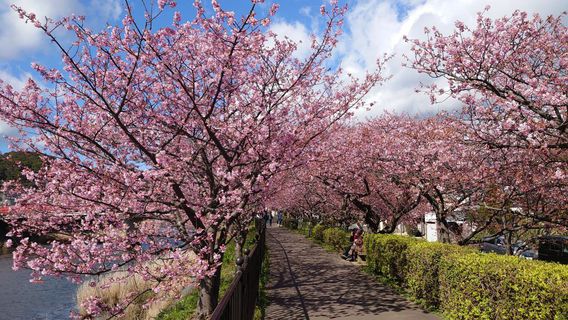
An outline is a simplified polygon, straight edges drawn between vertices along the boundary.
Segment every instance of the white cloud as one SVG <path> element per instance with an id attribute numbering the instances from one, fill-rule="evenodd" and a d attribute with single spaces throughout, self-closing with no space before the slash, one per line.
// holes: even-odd
<path id="1" fill-rule="evenodd" d="M 0 137 L 2 138 L 6 136 L 17 136 L 18 134 L 18 130 L 10 125 L 3 121 L 0 121 Z M 2 139 L 0 139 L 0 140 L 4 140 Z"/>
<path id="2" fill-rule="evenodd" d="M 11 85 L 14 89 L 19 90 L 23 88 L 27 80 L 32 76 L 28 73 L 21 74 L 20 76 L 15 76 L 4 70 L 0 70 L 0 78 L 3 82 Z M 6 123 L 4 121 L 0 121 L 0 137 L 9 136 L 14 136 L 18 135 L 18 130 L 10 126 Z M 2 138 L 0 141 L 4 139 Z"/>
<path id="3" fill-rule="evenodd" d="M 87 7 L 87 12 L 91 14 L 96 13 L 98 20 L 106 20 L 114 20 L 119 19 L 123 11 L 122 5 L 121 5 L 120 1 L 116 0 L 91 0 L 88 9 Z"/>
<path id="4" fill-rule="evenodd" d="M 10 84 L 13 88 L 17 90 L 21 90 L 24 86 L 27 80 L 27 79 L 31 78 L 31 74 L 27 73 L 20 74 L 19 76 L 15 76 L 7 71 L 3 70 L 0 69 L 0 79 L 4 82 Z"/>
<path id="5" fill-rule="evenodd" d="M 121 11 L 121 7 L 118 0 L 92 0 L 88 3 L 84 3 L 79 0 L 0 0 L 0 43 L 10 45 L 3 45 L 0 49 L 0 59 L 4 60 L 10 60 L 19 57 L 23 52 L 27 54 L 31 52 L 42 48 L 44 44 L 48 43 L 46 37 L 36 28 L 32 24 L 24 22 L 10 6 L 14 4 L 29 12 L 33 12 L 42 21 L 47 17 L 56 19 L 73 14 L 83 15 L 89 14 L 89 22 L 102 20 L 115 19 L 119 17 Z"/>
<path id="6" fill-rule="evenodd" d="M 270 31 L 274 32 L 280 39 L 288 38 L 296 43 L 297 49 L 293 56 L 299 58 L 304 58 L 308 56 L 311 51 L 311 34 L 306 27 L 306 26 L 299 22 L 276 21 L 270 25 Z"/>
<path id="7" fill-rule="evenodd" d="M 402 54 L 410 54 L 410 46 L 401 39 L 406 35 L 410 38 L 424 38 L 424 27 L 435 26 L 444 33 L 450 33 L 454 28 L 454 21 L 459 20 L 470 26 L 474 27 L 477 12 L 482 11 L 487 4 L 492 6 L 487 16 L 494 18 L 510 15 L 515 9 L 543 15 L 557 15 L 568 9 L 566 2 L 562 0 L 528 1 L 503 0 L 495 1 L 453 0 L 398 0 L 359 0 L 349 10 L 346 22 L 346 34 L 340 43 L 341 65 L 345 70 L 356 75 L 363 75 L 365 71 L 374 68 L 376 59 L 386 53 L 393 53 L 397 54 L 386 66 L 385 74 L 392 74 L 392 78 L 388 83 L 370 93 L 369 100 L 377 102 L 377 107 L 369 112 L 360 111 L 358 117 L 365 117 L 379 114 L 385 110 L 421 114 L 429 113 L 458 106 L 456 101 L 448 100 L 439 105 L 431 106 L 428 96 L 414 92 L 420 83 L 431 83 L 431 79 L 411 69 L 402 67 Z M 400 15 L 400 7 L 408 8 L 406 14 Z M 439 80 L 443 87 L 443 80 Z"/>
<path id="8" fill-rule="evenodd" d="M 41 32 L 30 23 L 26 23 L 18 17 L 18 14 L 9 7 L 13 3 L 27 11 L 35 13 L 42 21 L 45 17 L 56 18 L 69 14 L 76 13 L 80 5 L 78 0 L 52 0 L 48 1 L 26 0 L 0 0 L 0 43 L 6 44 L 0 50 L 0 59 L 12 59 L 25 52 L 36 49 L 41 45 L 43 38 Z"/>

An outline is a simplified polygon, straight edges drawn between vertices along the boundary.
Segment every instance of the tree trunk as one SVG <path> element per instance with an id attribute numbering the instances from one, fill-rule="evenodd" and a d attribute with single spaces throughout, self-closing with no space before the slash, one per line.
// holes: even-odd
<path id="1" fill-rule="evenodd" d="M 444 243 L 451 243 L 451 238 L 450 234 L 451 232 L 448 225 L 447 221 L 445 220 L 445 216 L 443 219 L 440 214 L 440 216 L 438 219 L 439 224 L 438 233 L 438 241 Z"/>
<path id="2" fill-rule="evenodd" d="M 377 233 L 379 230 L 379 223 L 378 223 L 373 219 L 366 219 L 364 220 L 368 227 L 370 232 L 373 233 Z"/>
<path id="3" fill-rule="evenodd" d="M 199 286 L 199 299 L 196 312 L 196 319 L 203 320 L 210 319 L 213 312 L 218 303 L 220 285 L 221 265 L 215 273 L 211 278 L 205 278 L 200 281 Z"/>
<path id="4" fill-rule="evenodd" d="M 506 250 L 506 254 L 508 255 L 512 255 L 514 254 L 513 250 L 512 241 L 512 232 L 509 231 L 504 233 L 505 237 L 504 236 L 505 243 L 504 243 Z"/>
<path id="5" fill-rule="evenodd" d="M 394 217 L 390 223 L 384 223 L 386 224 L 384 228 L 377 233 L 386 234 L 391 234 L 395 232 L 397 225 L 398 227 L 399 222 L 404 215 L 409 212 L 398 212 L 394 214 Z"/>
<path id="6" fill-rule="evenodd" d="M 6 240 L 7 239 L 6 235 L 9 231 L 9 225 L 5 222 L 1 220 L 0 221 L 0 242 L 2 242 Z"/>
<path id="7" fill-rule="evenodd" d="M 366 223 L 371 233 L 377 233 L 379 230 L 380 220 L 376 217 L 378 217 L 373 210 L 369 206 L 365 212 L 364 222 Z"/>

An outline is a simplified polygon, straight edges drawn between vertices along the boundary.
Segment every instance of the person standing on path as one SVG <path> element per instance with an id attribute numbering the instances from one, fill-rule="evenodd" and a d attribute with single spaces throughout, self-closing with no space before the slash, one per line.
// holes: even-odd
<path id="1" fill-rule="evenodd" d="M 277 222 L 278 226 L 282 226 L 283 219 L 283 215 L 281 211 L 277 211 Z"/>

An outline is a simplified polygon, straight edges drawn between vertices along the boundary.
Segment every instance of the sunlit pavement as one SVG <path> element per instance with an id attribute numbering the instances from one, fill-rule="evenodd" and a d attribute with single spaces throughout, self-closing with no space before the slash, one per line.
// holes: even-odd
<path id="1" fill-rule="evenodd" d="M 298 234 L 274 224 L 268 228 L 267 239 L 270 257 L 270 280 L 267 287 L 270 304 L 267 309 L 266 319 L 358 319 L 369 320 L 373 319 L 404 320 L 419 319 L 430 320 L 440 320 L 438 316 L 426 312 L 388 288 L 381 285 L 354 265 L 341 259 L 338 254 L 330 254 L 318 245 Z"/>

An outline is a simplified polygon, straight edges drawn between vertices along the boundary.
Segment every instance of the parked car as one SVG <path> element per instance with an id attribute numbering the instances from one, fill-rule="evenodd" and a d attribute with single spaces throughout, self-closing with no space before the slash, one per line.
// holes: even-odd
<path id="1" fill-rule="evenodd" d="M 500 236 L 498 237 L 489 237 L 483 238 L 480 249 L 481 249 L 481 252 L 488 253 L 507 254 L 506 249 L 504 243 L 504 237 Z"/>
<path id="2" fill-rule="evenodd" d="M 507 254 L 507 249 L 505 245 L 504 236 L 499 236 L 495 237 L 487 237 L 483 239 L 481 244 L 480 251 L 486 253 Z M 513 255 L 530 260 L 537 259 L 537 252 L 529 248 L 526 243 L 522 241 L 518 241 L 512 245 L 512 249 Z"/>
<path id="3" fill-rule="evenodd" d="M 564 264 L 568 264 L 568 235 L 566 236 L 544 236 L 539 238 L 539 247 L 538 251 L 539 255 L 539 260 L 549 261 L 554 262 L 558 262 Z"/>

